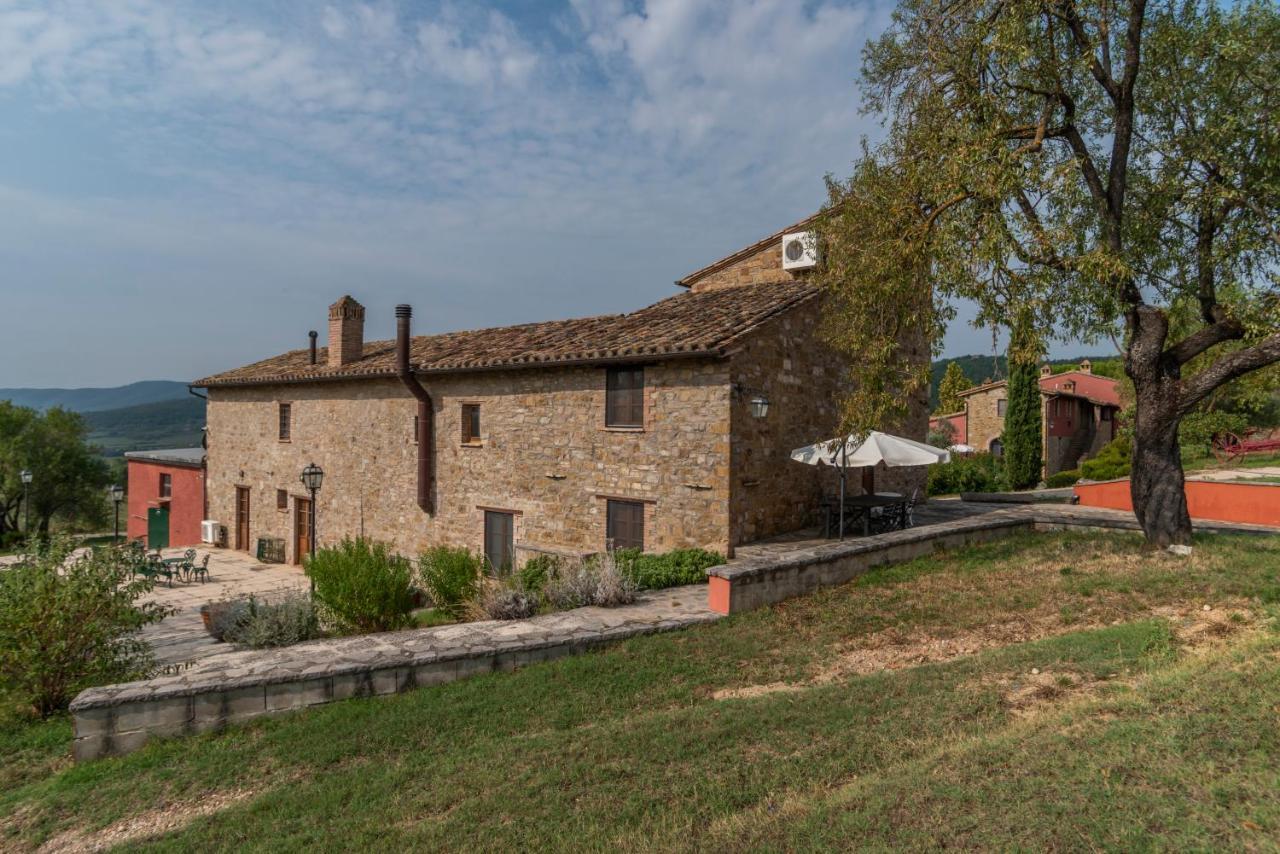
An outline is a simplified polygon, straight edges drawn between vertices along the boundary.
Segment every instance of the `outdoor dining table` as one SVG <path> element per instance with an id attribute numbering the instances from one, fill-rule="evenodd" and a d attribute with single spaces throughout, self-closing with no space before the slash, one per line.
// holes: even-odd
<path id="1" fill-rule="evenodd" d="M 849 496 L 844 499 L 845 511 L 855 509 L 862 518 L 863 537 L 870 535 L 870 524 L 873 508 L 893 507 L 905 504 L 906 500 L 903 495 L 896 493 L 874 493 L 855 496 Z M 833 518 L 838 520 L 840 511 L 840 501 L 836 499 L 828 499 L 824 503 L 825 519 L 824 530 L 829 537 L 833 527 L 832 522 Z M 835 527 L 839 527 L 839 522 L 835 521 Z"/>

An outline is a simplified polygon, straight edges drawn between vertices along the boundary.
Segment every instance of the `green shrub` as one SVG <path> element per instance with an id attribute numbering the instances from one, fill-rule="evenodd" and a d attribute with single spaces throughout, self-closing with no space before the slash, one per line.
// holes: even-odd
<path id="1" fill-rule="evenodd" d="M 247 607 L 240 611 L 240 615 L 225 632 L 224 639 L 228 642 L 257 649 L 287 646 L 322 637 L 319 616 L 316 608 L 310 597 L 298 592 L 293 592 L 274 602 L 265 602 L 250 596 L 245 600 L 232 600 L 237 604 L 244 602 Z"/>
<path id="2" fill-rule="evenodd" d="M 1205 455 L 1210 453 L 1214 436 L 1220 433 L 1233 433 L 1240 436 L 1250 425 L 1248 416 L 1237 413 L 1216 411 L 1211 413 L 1199 412 L 1192 412 L 1181 420 L 1179 431 L 1179 443 L 1182 453 L 1188 455 Z"/>
<path id="3" fill-rule="evenodd" d="M 479 596 L 484 564 L 484 558 L 465 548 L 437 546 L 422 554 L 419 559 L 419 573 L 422 585 L 436 608 L 460 618 L 465 612 L 468 604 L 475 601 Z"/>
<path id="4" fill-rule="evenodd" d="M 1131 460 L 1131 448 L 1129 436 L 1122 435 L 1108 443 L 1094 458 L 1086 460 L 1079 466 L 1084 479 L 1097 481 L 1126 477 L 1130 474 Z"/>
<path id="5" fill-rule="evenodd" d="M 558 573 L 563 563 L 560 557 L 549 554 L 539 554 L 527 560 L 524 564 L 516 573 L 520 585 L 525 591 L 540 592 L 545 588 L 547 581 Z"/>
<path id="6" fill-rule="evenodd" d="M 1082 473 L 1080 469 L 1073 469 L 1059 472 L 1049 476 L 1046 480 L 1046 486 L 1050 488 L 1058 488 L 1072 486 L 1082 477 Z"/>
<path id="7" fill-rule="evenodd" d="M 346 538 L 337 546 L 321 548 L 306 558 L 306 573 L 314 583 L 314 600 L 322 618 L 342 633 L 365 633 L 396 630 L 409 624 L 413 605 L 412 574 L 409 561 L 391 552 L 389 545 L 362 538 Z"/>
<path id="8" fill-rule="evenodd" d="M 136 634 L 137 630 L 164 617 L 170 611 L 155 603 L 141 603 L 137 600 L 153 588 L 150 580 L 134 578 L 129 562 L 118 548 L 95 548 L 73 559 L 74 544 L 63 536 L 43 544 L 17 564 L 0 571 L 0 681 L 6 689 L 29 702 L 42 717 L 67 706 L 78 692 L 91 686 L 143 678 L 155 669 L 150 646 Z"/>
<path id="9" fill-rule="evenodd" d="M 988 453 L 976 453 L 969 456 L 953 455 L 949 463 L 930 466 L 926 489 L 928 495 L 942 495 L 966 492 L 994 492 L 1004 489 L 1004 467 L 1000 459 Z"/>
<path id="10" fill-rule="evenodd" d="M 240 596 L 208 602 L 201 609 L 202 615 L 207 615 L 206 631 L 217 641 L 228 641 L 229 637 L 235 634 L 240 624 L 251 617 L 251 606 L 250 597 Z"/>
<path id="11" fill-rule="evenodd" d="M 683 585 L 705 583 L 707 569 L 725 563 L 725 559 L 722 555 L 699 548 L 676 549 L 663 554 L 644 554 L 639 549 L 618 550 L 613 554 L 621 572 L 634 582 L 638 590 L 659 589 Z"/>

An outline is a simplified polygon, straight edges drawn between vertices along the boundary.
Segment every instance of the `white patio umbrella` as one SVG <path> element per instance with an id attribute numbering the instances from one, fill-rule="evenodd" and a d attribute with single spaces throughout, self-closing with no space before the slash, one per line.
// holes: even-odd
<path id="1" fill-rule="evenodd" d="M 847 467 L 873 467 L 881 462 L 888 467 L 919 466 L 950 462 L 950 452 L 921 442 L 872 430 L 863 441 L 858 442 L 852 437 L 837 438 L 792 450 L 791 459 L 811 465 L 825 464 L 840 467 L 840 531 L 843 538 L 845 486 L 845 471 Z"/>

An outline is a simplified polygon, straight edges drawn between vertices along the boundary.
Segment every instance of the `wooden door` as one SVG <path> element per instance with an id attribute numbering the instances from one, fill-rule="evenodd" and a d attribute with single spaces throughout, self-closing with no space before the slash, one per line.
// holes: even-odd
<path id="1" fill-rule="evenodd" d="M 510 572 L 514 565 L 514 515 L 510 513 L 491 511 L 486 511 L 484 538 L 485 555 L 492 569 L 496 574 L 504 575 Z"/>
<path id="2" fill-rule="evenodd" d="M 235 550 L 250 551 L 250 489 L 246 487 L 236 487 Z"/>
<path id="3" fill-rule="evenodd" d="M 306 555 L 310 553 L 311 531 L 311 500 L 298 497 L 294 499 L 294 526 L 295 536 L 293 564 L 301 564 Z"/>

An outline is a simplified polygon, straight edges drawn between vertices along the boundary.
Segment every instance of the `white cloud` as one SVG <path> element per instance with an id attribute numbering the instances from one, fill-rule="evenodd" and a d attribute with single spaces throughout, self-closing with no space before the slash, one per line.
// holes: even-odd
<path id="1" fill-rule="evenodd" d="M 26 181 L 8 181 L 60 213 L 0 235 L 0 255 L 23 258 L 32 275 L 73 282 L 66 258 L 35 253 L 30 247 L 62 245 L 59 235 L 74 230 L 84 258 L 81 280 L 162 282 L 179 290 L 152 311 L 179 310 L 199 296 L 172 285 L 175 254 L 208 280 L 252 281 L 256 267 L 268 278 L 292 265 L 330 288 L 333 269 L 364 278 L 349 287 L 373 293 L 413 280 L 455 279 L 484 297 L 449 291 L 454 326 L 624 309 L 669 292 L 672 279 L 812 210 L 821 200 L 823 173 L 844 171 L 864 127 L 853 86 L 861 46 L 884 20 L 847 0 L 647 0 L 574 0 L 543 20 L 516 5 L 508 15 L 476 3 L 369 3 L 225 4 L 149 0 L 0 2 L 0 134 L 13 141 L 3 109 L 19 110 L 29 126 L 53 117 L 85 120 L 97 135 L 77 142 L 77 158 L 98 162 L 123 190 L 84 201 L 85 219 L 74 220 L 65 182 L 46 190 Z M 133 276 L 105 261 L 115 240 L 145 271 Z M 298 301 L 276 303 L 268 288 L 257 311 L 266 317 L 294 311 Z M 240 360 L 240 342 L 225 341 L 226 355 L 209 370 Z M 254 353 L 272 350 L 265 322 Z"/>

